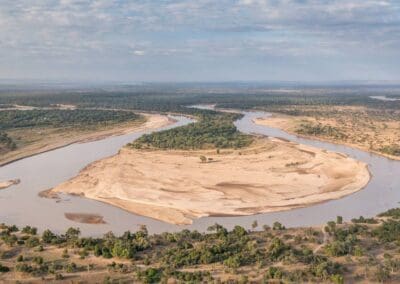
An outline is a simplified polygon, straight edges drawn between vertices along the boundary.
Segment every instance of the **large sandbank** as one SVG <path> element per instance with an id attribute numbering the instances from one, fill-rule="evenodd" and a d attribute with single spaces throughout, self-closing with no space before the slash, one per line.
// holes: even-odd
<path id="1" fill-rule="evenodd" d="M 273 138 L 259 138 L 249 148 L 238 150 L 222 150 L 218 155 L 216 150 L 188 151 L 137 150 L 124 147 L 117 155 L 94 162 L 82 170 L 78 176 L 54 188 L 52 192 L 61 192 L 80 195 L 114 205 L 134 213 L 175 224 L 191 224 L 193 219 L 208 216 L 250 215 L 260 213 L 292 209 L 342 197 L 360 190 L 368 183 L 370 176 L 367 165 L 344 155 Z M 203 164 L 199 158 L 200 154 L 213 159 Z"/>

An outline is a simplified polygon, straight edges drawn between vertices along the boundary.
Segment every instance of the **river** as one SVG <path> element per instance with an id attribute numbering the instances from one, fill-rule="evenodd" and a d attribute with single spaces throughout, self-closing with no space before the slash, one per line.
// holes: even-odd
<path id="1" fill-rule="evenodd" d="M 96 201 L 78 197 L 63 195 L 60 201 L 38 197 L 39 192 L 53 187 L 58 184 L 75 176 L 83 167 L 96 160 L 113 155 L 124 145 L 147 132 L 139 132 L 86 143 L 74 144 L 17 161 L 0 168 L 0 180 L 21 179 L 21 183 L 0 192 L 0 222 L 22 226 L 27 225 L 36 226 L 40 231 L 47 228 L 59 233 L 63 232 L 69 227 L 79 227 L 85 236 L 98 236 L 110 231 L 120 234 L 127 230 L 136 231 L 140 225 L 145 224 L 151 233 L 171 232 L 186 229 L 204 231 L 212 224 L 219 223 L 230 229 L 235 225 L 239 225 L 249 228 L 255 219 L 260 226 L 278 221 L 289 227 L 320 225 L 330 220 L 335 220 L 337 215 L 343 216 L 345 220 L 360 216 L 371 217 L 390 208 L 397 207 L 400 200 L 400 162 L 380 156 L 345 146 L 296 137 L 276 128 L 257 125 L 252 122 L 253 118 L 269 116 L 262 112 L 244 112 L 244 117 L 235 123 L 239 130 L 246 133 L 255 133 L 270 136 L 284 138 L 295 142 L 346 154 L 368 164 L 372 177 L 368 185 L 362 190 L 343 198 L 304 208 L 280 212 L 260 214 L 251 216 L 227 217 L 206 217 L 195 220 L 192 225 L 184 226 L 176 226 L 146 217 L 135 215 L 115 207 Z M 64 213 L 89 213 L 102 215 L 107 224 L 82 224 L 71 221 L 64 217 Z M 186 117 L 174 117 L 178 122 L 163 129 L 184 125 L 192 121 Z"/>

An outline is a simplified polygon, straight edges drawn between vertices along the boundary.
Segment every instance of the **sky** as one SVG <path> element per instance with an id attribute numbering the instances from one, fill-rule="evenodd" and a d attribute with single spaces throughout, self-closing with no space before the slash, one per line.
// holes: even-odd
<path id="1" fill-rule="evenodd" d="M 394 0 L 178 0 L 121 1 L 111 0 L 0 0 L 0 79 L 88 81 L 94 82 L 115 81 L 133 82 L 150 81 L 319 81 L 361 80 L 400 80 L 400 0 Z"/>

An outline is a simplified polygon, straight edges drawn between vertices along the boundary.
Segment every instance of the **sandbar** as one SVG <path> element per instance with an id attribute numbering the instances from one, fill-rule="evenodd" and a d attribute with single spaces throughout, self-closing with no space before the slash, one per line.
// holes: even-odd
<path id="1" fill-rule="evenodd" d="M 12 179 L 14 180 L 3 181 L 5 182 L 0 182 L 0 190 L 3 189 L 5 189 L 9 187 L 20 183 L 20 180 L 18 179 Z"/>
<path id="2" fill-rule="evenodd" d="M 164 151 L 158 150 L 140 150 L 123 147 L 118 154 L 92 163 L 85 168 L 75 177 L 55 187 L 52 191 L 78 195 L 110 204 L 134 213 L 178 225 L 191 224 L 194 219 L 209 216 L 239 216 L 293 209 L 340 198 L 358 191 L 367 185 L 371 176 L 366 164 L 355 160 L 345 155 L 274 138 L 256 138 L 252 145 L 245 149 L 216 151 L 216 150 L 187 151 L 173 150 Z M 199 156 L 207 156 L 207 162 L 202 162 Z"/>

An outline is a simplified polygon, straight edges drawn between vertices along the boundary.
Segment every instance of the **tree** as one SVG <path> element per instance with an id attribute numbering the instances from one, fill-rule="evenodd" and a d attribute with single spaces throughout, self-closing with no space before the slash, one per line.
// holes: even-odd
<path id="1" fill-rule="evenodd" d="M 269 225 L 264 224 L 263 226 L 263 230 L 266 231 L 270 230 L 271 229 Z"/>
<path id="2" fill-rule="evenodd" d="M 257 220 L 254 220 L 252 224 L 253 225 L 251 225 L 253 230 L 258 227 L 258 223 Z"/>
<path id="3" fill-rule="evenodd" d="M 265 281 L 266 280 L 271 279 L 281 279 L 283 275 L 283 273 L 281 269 L 277 267 L 272 266 L 270 267 L 269 267 L 264 276 Z"/>
<path id="4" fill-rule="evenodd" d="M 51 243 L 52 241 L 55 237 L 55 235 L 48 229 L 43 232 L 42 237 L 43 242 L 47 243 Z"/>
<path id="5" fill-rule="evenodd" d="M 236 225 L 233 230 L 232 232 L 236 235 L 236 236 L 241 237 L 247 234 L 246 230 L 243 227 Z"/>
<path id="6" fill-rule="evenodd" d="M 337 220 L 336 223 L 338 224 L 342 224 L 343 220 L 343 217 L 341 216 L 337 216 Z"/>
<path id="7" fill-rule="evenodd" d="M 233 256 L 231 256 L 224 261 L 224 265 L 228 267 L 229 268 L 235 269 L 240 267 L 241 264 L 240 257 L 237 255 Z"/>
<path id="8" fill-rule="evenodd" d="M 280 222 L 274 222 L 273 225 L 273 230 L 283 230 L 285 229 L 285 225 L 284 227 Z"/>
<path id="9" fill-rule="evenodd" d="M 3 266 L 1 263 L 0 265 L 0 273 L 5 273 L 10 271 L 10 268 L 6 266 Z"/>
<path id="10" fill-rule="evenodd" d="M 102 255 L 102 251 L 98 245 L 95 245 L 94 250 L 94 255 L 98 257 Z"/>
<path id="11" fill-rule="evenodd" d="M 147 283 L 159 283 L 161 279 L 162 273 L 162 271 L 158 269 L 152 268 L 150 268 L 143 272 L 142 274 L 141 272 L 141 276 L 144 282 Z"/>
<path id="12" fill-rule="evenodd" d="M 342 275 L 338 274 L 335 274 L 331 276 L 331 281 L 335 284 L 343 284 L 344 282 L 344 277 Z"/>
<path id="13" fill-rule="evenodd" d="M 204 163 L 208 160 L 207 159 L 205 156 L 201 155 L 200 158 L 201 162 Z"/>
<path id="14" fill-rule="evenodd" d="M 80 233 L 80 229 L 78 228 L 76 228 L 70 227 L 67 231 L 65 235 L 67 239 L 68 240 L 73 239 L 77 239 L 79 237 Z"/>
<path id="15" fill-rule="evenodd" d="M 276 260 L 286 251 L 287 247 L 283 242 L 282 240 L 276 237 L 276 238 L 273 239 L 271 244 L 269 245 L 268 252 L 269 258 L 272 260 Z"/>
<path id="16" fill-rule="evenodd" d="M 102 250 L 102 254 L 104 258 L 112 258 L 112 255 L 110 251 L 107 247 L 103 247 Z"/>

